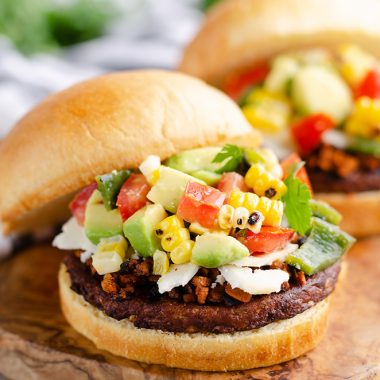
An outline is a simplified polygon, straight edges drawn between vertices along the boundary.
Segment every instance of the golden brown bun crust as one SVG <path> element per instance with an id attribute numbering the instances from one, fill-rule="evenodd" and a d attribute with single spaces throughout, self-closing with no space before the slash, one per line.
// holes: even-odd
<path id="1" fill-rule="evenodd" d="M 341 213 L 343 217 L 341 225 L 340 224 L 341 229 L 354 236 L 360 238 L 380 233 L 380 191 L 371 191 L 367 192 L 364 192 L 348 194 L 342 193 L 316 193 L 316 199 L 325 201 Z"/>
<path id="2" fill-rule="evenodd" d="M 221 2 L 210 11 L 201 29 L 186 50 L 180 65 L 180 70 L 203 79 L 216 85 L 229 73 L 267 59 L 281 52 L 307 47 L 322 46 L 334 48 L 339 44 L 348 42 L 358 44 L 380 58 L 380 24 L 378 15 L 380 14 L 380 2 L 375 0 L 230 0 Z"/>
<path id="3" fill-rule="evenodd" d="M 249 140 L 254 146 L 260 143 L 259 135 L 249 125 L 238 108 L 227 96 L 198 80 L 179 73 L 160 71 L 136 71 L 110 74 L 81 83 L 49 97 L 30 112 L 16 125 L 0 146 L 0 173 L 1 183 L 7 186 L 0 186 L 0 214 L 6 230 L 22 229 L 24 214 L 91 183 L 96 175 L 123 168 L 136 168 L 148 154 L 155 154 L 164 159 L 182 150 L 201 146 L 222 144 L 228 140 Z"/>
<path id="4" fill-rule="evenodd" d="M 139 329 L 127 320 L 118 321 L 109 317 L 88 303 L 80 296 L 70 289 L 70 279 L 65 266 L 62 265 L 59 274 L 60 293 L 62 310 L 68 322 L 79 332 L 95 343 L 99 349 L 104 349 L 116 355 L 139 361 L 181 368 L 206 371 L 217 371 L 240 370 L 271 365 L 290 360 L 301 355 L 315 347 L 323 337 L 326 328 L 328 311 L 328 303 L 327 299 L 301 314 L 291 319 L 273 323 L 260 329 L 232 334 L 201 334 L 169 333 L 156 330 Z"/>

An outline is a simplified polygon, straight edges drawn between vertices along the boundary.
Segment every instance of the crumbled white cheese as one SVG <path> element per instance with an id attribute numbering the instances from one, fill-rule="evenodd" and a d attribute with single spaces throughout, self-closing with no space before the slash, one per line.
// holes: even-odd
<path id="1" fill-rule="evenodd" d="M 199 271 L 199 266 L 191 263 L 185 263 L 187 264 L 173 265 L 171 266 L 169 272 L 161 276 L 157 283 L 159 288 L 159 291 L 162 295 L 164 292 L 168 292 L 174 288 L 180 286 L 184 286 L 189 283 L 189 282 L 195 275 Z"/>
<path id="2" fill-rule="evenodd" d="M 287 272 L 280 270 L 262 270 L 258 269 L 253 272 L 250 268 L 244 268 L 233 265 L 226 265 L 218 268 L 225 279 L 231 286 L 233 288 L 238 288 L 252 295 L 269 294 L 275 292 L 279 292 L 283 283 L 289 279 L 289 275 Z"/>
<path id="3" fill-rule="evenodd" d="M 222 275 L 218 275 L 215 280 L 215 282 L 211 284 L 211 288 L 214 289 L 217 285 L 218 284 L 223 285 L 225 282 L 225 280 L 223 276 Z"/>
<path id="4" fill-rule="evenodd" d="M 236 266 L 243 267 L 254 267 L 259 268 L 267 265 L 271 265 L 274 261 L 279 260 L 282 262 L 285 261 L 286 257 L 291 253 L 298 249 L 298 244 L 288 244 L 284 249 L 277 251 L 265 254 L 256 255 L 248 256 L 236 261 L 232 262 L 231 264 Z"/>
<path id="5" fill-rule="evenodd" d="M 93 253 L 89 251 L 85 251 L 80 254 L 80 260 L 82 263 L 86 263 L 87 260 L 91 257 Z"/>
<path id="6" fill-rule="evenodd" d="M 63 250 L 77 250 L 75 249 L 86 251 L 93 253 L 96 251 L 96 247 L 86 236 L 84 228 L 78 224 L 77 220 L 73 216 L 62 228 L 62 232 L 54 238 L 52 245 Z"/>

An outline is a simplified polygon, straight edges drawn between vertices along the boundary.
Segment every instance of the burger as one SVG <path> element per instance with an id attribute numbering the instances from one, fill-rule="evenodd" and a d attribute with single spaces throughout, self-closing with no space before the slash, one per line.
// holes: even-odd
<path id="1" fill-rule="evenodd" d="M 342 256 L 355 240 L 337 226 L 341 217 L 334 209 L 313 199 L 302 163 L 281 165 L 273 151 L 259 147 L 260 137 L 250 126 L 239 109 L 227 96 L 196 79 L 180 74 L 161 71 L 137 71 L 111 74 L 84 82 L 48 98 L 23 118 L 5 139 L 0 149 L 0 174 L 4 184 L 0 200 L 1 218 L 8 232 L 29 229 L 42 223 L 40 217 L 51 223 L 62 217 L 61 205 L 69 200 L 70 216 L 53 242 L 54 247 L 66 251 L 59 273 L 59 285 L 62 310 L 68 322 L 99 348 L 129 359 L 187 369 L 214 371 L 238 370 L 271 365 L 292 359 L 314 348 L 325 332 L 330 297 L 338 278 Z"/>
<path id="2" fill-rule="evenodd" d="M 379 136 L 380 106 L 380 71 L 378 58 L 380 54 L 380 22 L 377 16 L 380 12 L 380 3 L 376 0 L 353 1 L 329 0 L 292 0 L 276 1 L 239 0 L 223 2 L 210 11 L 200 31 L 185 51 L 180 67 L 182 71 L 199 77 L 218 87 L 228 94 L 238 103 L 251 124 L 266 134 L 265 144 L 274 148 L 282 158 L 289 157 L 289 162 L 296 162 L 300 158 L 289 153 L 295 149 L 306 164 L 317 199 L 323 200 L 334 206 L 343 216 L 342 228 L 359 237 L 380 233 L 380 140 Z"/>

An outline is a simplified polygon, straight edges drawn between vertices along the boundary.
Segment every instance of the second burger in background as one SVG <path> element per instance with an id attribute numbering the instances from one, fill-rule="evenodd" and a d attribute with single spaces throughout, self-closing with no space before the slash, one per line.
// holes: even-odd
<path id="1" fill-rule="evenodd" d="M 274 147 L 283 158 L 296 148 L 305 161 L 316 197 L 326 201 L 338 209 L 343 215 L 343 226 L 349 232 L 360 237 L 380 232 L 380 111 L 380 65 L 376 57 L 380 57 L 380 21 L 374 16 L 380 13 L 380 2 L 372 0 L 356 1 L 299 0 L 271 1 L 238 0 L 224 2 L 210 12 L 201 30 L 186 51 L 181 66 L 182 70 L 201 77 L 221 88 L 237 102 L 252 125 L 267 134 L 265 144 Z M 293 155 L 287 161 L 294 162 L 299 159 Z M 347 40 L 358 45 L 346 45 Z M 213 51 L 206 56 L 204 51 Z"/>

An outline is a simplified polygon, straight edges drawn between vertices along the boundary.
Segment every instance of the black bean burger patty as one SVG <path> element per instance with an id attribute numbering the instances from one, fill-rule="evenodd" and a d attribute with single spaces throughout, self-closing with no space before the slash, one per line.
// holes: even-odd
<path id="1" fill-rule="evenodd" d="M 352 173 L 345 177 L 340 177 L 334 174 L 315 169 L 308 169 L 309 177 L 315 192 L 333 193 L 337 192 L 350 193 L 380 190 L 380 169 L 372 171 L 357 171 Z"/>
<path id="2" fill-rule="evenodd" d="M 291 284 L 289 289 L 281 292 L 267 295 L 254 296 L 250 302 L 238 304 L 234 306 L 220 305 L 208 305 L 188 304 L 172 299 L 164 295 L 151 297 L 150 292 L 138 292 L 124 299 L 117 298 L 106 292 L 101 287 L 100 276 L 93 275 L 88 265 L 84 264 L 73 253 L 69 253 L 64 257 L 64 262 L 70 275 L 72 283 L 72 290 L 83 296 L 86 301 L 117 320 L 128 319 L 137 327 L 173 332 L 230 333 L 236 331 L 244 331 L 259 328 L 278 320 L 288 319 L 303 312 L 324 299 L 334 290 L 341 264 L 337 263 L 325 270 L 307 278 L 306 282 L 303 286 Z"/>

